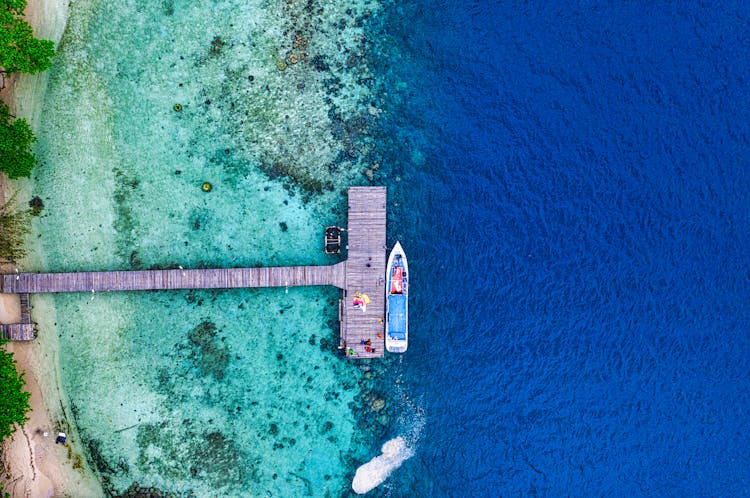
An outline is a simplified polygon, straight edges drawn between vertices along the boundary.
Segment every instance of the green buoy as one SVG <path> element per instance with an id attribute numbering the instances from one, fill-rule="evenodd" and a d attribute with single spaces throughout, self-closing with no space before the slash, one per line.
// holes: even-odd
<path id="1" fill-rule="evenodd" d="M 201 187 L 202 191 L 206 192 L 210 192 L 212 189 L 212 184 L 208 182 L 204 182 Z"/>

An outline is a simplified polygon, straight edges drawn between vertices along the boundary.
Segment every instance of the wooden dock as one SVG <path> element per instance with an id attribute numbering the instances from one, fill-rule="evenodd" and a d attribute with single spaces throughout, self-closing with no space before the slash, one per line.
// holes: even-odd
<path id="1" fill-rule="evenodd" d="M 348 210 L 346 277 L 346 285 L 340 305 L 341 345 L 349 357 L 364 358 L 383 357 L 385 348 L 384 333 L 385 296 L 386 232 L 386 208 L 387 196 L 385 187 L 353 187 L 349 189 Z M 363 310 L 352 305 L 356 293 L 365 294 L 370 301 Z M 369 339 L 370 345 L 366 344 Z"/>
<path id="2" fill-rule="evenodd" d="M 189 269 L 54 273 L 21 273 L 0 275 L 0 292 L 22 294 L 22 323 L 0 326 L 3 337 L 15 340 L 32 340 L 35 334 L 29 313 L 28 293 L 93 292 L 147 290 L 220 289 L 264 287 L 333 286 L 343 289 L 343 297 L 339 304 L 339 317 L 341 324 L 340 346 L 349 358 L 367 358 L 382 357 L 384 353 L 384 281 L 386 254 L 386 205 L 387 195 L 385 187 L 350 187 L 348 201 L 347 260 L 334 265 L 251 268 Z M 369 303 L 364 307 L 354 308 L 353 300 L 356 293 L 367 296 Z"/>
<path id="3" fill-rule="evenodd" d="M 15 324 L 0 324 L 0 333 L 3 339 L 14 341 L 32 341 L 35 337 L 35 325 L 32 323 L 17 323 Z"/>
<path id="4" fill-rule="evenodd" d="M 30 301 L 28 293 L 23 293 L 19 295 L 20 303 L 20 308 L 21 322 L 13 324 L 0 324 L 0 335 L 3 339 L 15 341 L 32 341 L 35 337 L 35 324 L 31 321 L 30 310 Z"/>

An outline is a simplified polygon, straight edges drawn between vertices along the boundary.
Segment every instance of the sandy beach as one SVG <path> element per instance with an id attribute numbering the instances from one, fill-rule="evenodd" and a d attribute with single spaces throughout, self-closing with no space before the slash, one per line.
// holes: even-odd
<path id="1" fill-rule="evenodd" d="M 35 299 L 31 303 L 36 308 L 32 313 L 33 320 L 47 325 L 36 340 L 30 343 L 7 343 L 6 349 L 14 354 L 19 370 L 24 372 L 25 389 L 31 393 L 29 420 L 3 443 L 0 482 L 11 497 L 46 497 L 61 496 L 94 497 L 102 494 L 98 481 L 87 472 L 71 446 L 55 443 L 57 432 L 68 429 L 59 382 L 59 367 L 56 337 L 45 336 L 44 332 L 54 331 L 54 310 L 51 306 L 51 300 Z M 0 93 L 0 98 L 9 105 L 14 115 L 27 119 L 34 130 L 38 128 L 47 77 L 46 73 L 38 75 L 17 75 L 6 80 L 6 86 Z M 68 6 L 67 0 L 29 0 L 25 16 L 33 27 L 37 37 L 51 39 L 58 44 L 65 29 Z M 0 294 L 0 323 L 15 323 L 21 320 L 18 295 Z M 22 199 L 29 188 L 29 180 L 9 182 L 4 175 L 0 175 L 0 195 L 5 201 L 17 191 Z M 13 268 L 2 268 L 7 272 Z"/>
<path id="2" fill-rule="evenodd" d="M 76 458 L 69 457 L 68 446 L 54 443 L 61 424 L 54 422 L 47 403 L 55 403 L 59 406 L 60 401 L 44 395 L 42 391 L 44 383 L 55 382 L 56 378 L 49 376 L 39 376 L 40 371 L 46 373 L 49 369 L 49 363 L 56 361 L 55 357 L 44 353 L 38 340 L 31 343 L 11 343 L 6 346 L 7 350 L 13 352 L 20 370 L 25 372 L 25 389 L 31 393 L 30 403 L 32 410 L 25 425 L 16 431 L 12 437 L 3 443 L 3 477 L 1 481 L 5 490 L 12 497 L 39 497 L 70 496 L 89 497 L 102 496 L 98 482 L 85 474 L 83 470 L 74 468 Z M 0 317 L 3 321 L 12 319 L 17 303 L 12 303 L 14 296 L 0 295 Z M 44 386 L 55 390 L 58 386 Z"/>

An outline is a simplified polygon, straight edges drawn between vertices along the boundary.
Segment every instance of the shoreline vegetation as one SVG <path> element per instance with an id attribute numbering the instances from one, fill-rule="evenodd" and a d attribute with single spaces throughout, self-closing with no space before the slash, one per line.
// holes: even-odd
<path id="1" fill-rule="evenodd" d="M 22 243 L 33 209 L 18 209 L 30 188 L 28 177 L 37 161 L 30 149 L 34 139 L 32 129 L 38 124 L 47 78 L 45 71 L 51 66 L 56 44 L 60 41 L 66 25 L 68 4 L 65 0 L 14 0 L 0 0 L 0 134 L 0 198 L 3 238 L 11 231 L 10 240 L 4 240 L 0 252 L 3 272 L 14 271 L 13 263 L 22 260 L 26 254 Z M 30 343 L 6 343 L 1 345 L 3 393 L 10 388 L 14 393 L 12 401 L 4 396 L 1 421 L 11 420 L 0 450 L 0 495 L 14 497 L 97 496 L 102 493 L 98 481 L 87 472 L 80 457 L 75 454 L 71 444 L 55 444 L 57 431 L 76 432 L 66 421 L 63 394 L 60 389 L 58 355 L 54 337 L 42 337 Z M 20 322 L 20 307 L 17 295 L 0 294 L 0 323 Z M 48 322 L 54 311 L 46 302 L 35 313 L 37 321 Z M 12 423 L 25 420 L 22 426 Z M 18 376 L 11 375 L 15 367 Z"/>

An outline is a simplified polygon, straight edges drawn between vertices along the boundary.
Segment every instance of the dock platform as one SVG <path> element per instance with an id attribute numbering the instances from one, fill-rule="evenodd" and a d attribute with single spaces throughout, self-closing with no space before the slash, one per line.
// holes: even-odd
<path id="1" fill-rule="evenodd" d="M 35 339 L 35 325 L 32 323 L 16 323 L 14 324 L 0 324 L 0 333 L 3 339 L 14 341 L 30 341 Z"/>
<path id="2" fill-rule="evenodd" d="M 383 357 L 385 348 L 384 331 L 385 303 L 386 226 L 386 213 L 387 193 L 385 187 L 353 187 L 349 189 L 348 208 L 346 283 L 340 308 L 341 334 L 341 346 L 351 358 L 370 358 Z M 370 302 L 364 307 L 355 308 L 353 304 L 356 293 L 366 296 Z"/>
<path id="3" fill-rule="evenodd" d="M 51 273 L 15 273 L 0 276 L 0 292 L 21 294 L 23 323 L 0 325 L 3 337 L 14 340 L 30 340 L 34 338 L 34 327 L 29 314 L 29 293 L 94 292 L 149 290 L 208 289 L 311 286 L 334 286 L 343 290 L 343 297 L 339 304 L 339 319 L 341 323 L 340 346 L 349 358 L 375 358 L 384 356 L 384 279 L 386 255 L 386 211 L 387 193 L 385 187 L 350 187 L 348 193 L 347 259 L 334 265 L 244 268 L 192 269 Z M 354 307 L 355 294 L 368 301 L 365 306 Z"/>
<path id="4" fill-rule="evenodd" d="M 19 294 L 21 323 L 7 324 L 0 324 L 0 338 L 13 341 L 30 341 L 35 339 L 36 333 L 35 324 L 31 321 L 30 310 L 30 300 L 28 292 Z"/>

